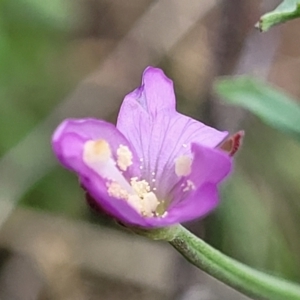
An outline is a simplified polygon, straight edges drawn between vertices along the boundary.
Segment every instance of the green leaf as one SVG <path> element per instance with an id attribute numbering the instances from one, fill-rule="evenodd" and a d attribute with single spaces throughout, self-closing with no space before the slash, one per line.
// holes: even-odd
<path id="1" fill-rule="evenodd" d="M 284 93 L 277 90 L 272 87 L 250 77 L 243 76 L 238 78 L 228 79 L 221 79 L 215 83 L 215 88 L 218 94 L 233 104 L 241 106 L 249 110 L 256 115 L 269 125 L 295 138 L 300 142 L 300 105 Z"/>
<path id="2" fill-rule="evenodd" d="M 42 0 L 44 1 L 36 0 L 0 0 L 0 14 L 2 23 L 5 24 L 8 20 L 12 22 L 14 21 L 18 24 L 21 22 L 26 21 L 26 26 L 31 27 L 37 29 L 41 26 L 43 28 L 47 28 L 57 30 L 69 30 L 75 25 L 76 13 L 74 6 L 71 3 L 71 1 L 57 0 Z M 2 20 L 4 18 L 4 23 Z"/>
<path id="3" fill-rule="evenodd" d="M 257 28 L 263 32 L 267 31 L 269 29 L 275 25 L 300 17 L 300 0 L 284 0 L 276 9 L 262 16 L 259 21 L 256 25 Z"/>

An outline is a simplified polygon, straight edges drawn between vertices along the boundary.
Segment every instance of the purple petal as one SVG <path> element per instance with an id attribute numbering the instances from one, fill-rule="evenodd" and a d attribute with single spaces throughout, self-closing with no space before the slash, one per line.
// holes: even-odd
<path id="1" fill-rule="evenodd" d="M 82 150 L 85 140 L 76 134 L 69 132 L 59 138 L 55 145 L 56 151 L 59 149 L 58 156 L 62 164 L 76 172 L 79 176 L 80 182 L 89 193 L 95 200 L 108 214 L 112 215 L 124 223 L 142 226 L 147 226 L 147 221 L 124 201 L 110 196 L 107 192 L 106 181 L 88 167 L 85 164 L 82 159 Z"/>
<path id="2" fill-rule="evenodd" d="M 52 139 L 52 145 L 55 153 L 60 161 L 64 166 L 77 172 L 74 164 L 77 156 L 82 157 L 83 144 L 89 140 L 94 140 L 105 139 L 109 144 L 114 155 L 121 144 L 122 145 L 127 146 L 133 154 L 133 163 L 124 174 L 126 176 L 134 175 L 138 177 L 140 173 L 139 164 L 139 160 L 135 150 L 130 143 L 114 125 L 104 121 L 90 118 L 85 119 L 67 119 L 61 123 L 54 133 Z M 76 140 L 76 145 L 72 143 Z M 82 142 L 78 142 L 79 139 Z"/>
<path id="3" fill-rule="evenodd" d="M 152 173 L 156 173 L 154 179 L 160 183 L 160 190 L 165 191 L 170 188 L 170 183 L 174 183 L 178 179 L 175 173 L 174 164 L 175 159 L 181 155 L 190 153 L 191 142 L 197 143 L 209 147 L 215 147 L 222 141 L 228 132 L 220 132 L 199 122 L 176 112 L 171 113 L 159 114 L 153 119 L 149 117 L 141 107 L 132 101 L 126 102 L 125 100 L 123 107 L 127 107 L 131 113 L 131 117 L 126 118 L 126 125 L 123 121 L 122 115 L 118 122 L 118 128 L 127 138 L 134 145 L 139 157 L 144 159 L 144 166 L 143 177 L 149 181 L 153 180 Z M 133 105 L 131 109 L 128 108 Z"/>
<path id="4" fill-rule="evenodd" d="M 104 139 L 108 141 L 113 151 L 117 149 L 120 144 L 128 146 L 130 150 L 134 151 L 121 133 L 111 124 L 101 121 L 91 119 L 77 120 L 71 119 L 63 122 L 54 133 L 52 142 L 54 151 L 61 163 L 66 167 L 77 173 L 83 186 L 101 207 L 110 214 L 114 216 L 122 222 L 129 224 L 148 227 L 148 220 L 144 218 L 139 214 L 129 205 L 123 200 L 112 197 L 107 193 L 106 181 L 83 162 L 83 146 L 86 141 L 91 140 Z M 133 172 L 133 175 L 137 176 L 139 175 Z"/>
<path id="5" fill-rule="evenodd" d="M 192 144 L 193 160 L 191 170 L 191 172 L 188 176 L 184 177 L 178 182 L 170 193 L 172 201 L 170 205 L 170 209 L 178 205 L 188 205 L 191 196 L 204 186 L 208 185 L 206 184 L 217 186 L 230 172 L 232 168 L 232 159 L 227 155 L 221 151 L 217 149 L 208 148 L 197 144 Z M 187 181 L 192 182 L 196 191 L 192 190 L 190 191 L 184 191 L 184 188 Z"/>
<path id="6" fill-rule="evenodd" d="M 186 178 L 191 180 L 196 186 L 200 186 L 207 182 L 217 184 L 222 180 L 230 173 L 232 165 L 232 160 L 229 156 L 218 149 L 213 149 L 209 148 L 193 143 L 192 146 L 192 151 L 194 155 L 191 172 L 191 174 Z"/>
<path id="7" fill-rule="evenodd" d="M 169 211 L 165 219 L 165 224 L 171 224 L 175 222 L 179 223 L 188 221 L 206 216 L 211 211 L 216 208 L 219 202 L 219 198 L 216 184 L 210 183 L 206 183 L 189 197 L 189 198 L 175 206 Z"/>
<path id="8" fill-rule="evenodd" d="M 169 111 L 175 111 L 176 102 L 175 97 L 173 85 L 173 81 L 166 77 L 163 71 L 158 68 L 149 67 L 145 69 L 142 78 L 142 83 L 141 87 L 137 89 L 132 93 L 126 96 L 128 98 L 132 98 L 139 103 L 148 114 L 155 117 L 159 113 Z"/>

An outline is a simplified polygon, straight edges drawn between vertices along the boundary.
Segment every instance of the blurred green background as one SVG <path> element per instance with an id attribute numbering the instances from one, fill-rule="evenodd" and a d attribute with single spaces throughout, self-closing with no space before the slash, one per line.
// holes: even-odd
<path id="1" fill-rule="evenodd" d="M 90 255 L 116 266 L 113 274 L 100 264 L 91 270 L 75 254 L 71 257 L 64 236 L 60 237 L 60 228 L 72 223 L 72 234 L 79 234 L 78 245 L 87 250 L 96 241 L 80 239 L 91 230 L 98 232 L 117 230 L 112 222 L 91 212 L 85 203 L 84 196 L 75 176 L 58 165 L 51 153 L 50 144 L 51 134 L 61 119 L 68 117 L 93 116 L 114 122 L 123 96 L 140 84 L 141 71 L 148 65 L 158 65 L 174 80 L 179 111 L 221 129 L 233 132 L 242 129 L 246 132 L 244 143 L 235 160 L 235 172 L 222 188 L 222 204 L 209 218 L 186 225 L 221 251 L 251 266 L 300 282 L 300 145 L 296 140 L 271 127 L 246 110 L 230 106 L 214 92 L 213 84 L 219 76 L 245 74 L 255 76 L 257 80 L 271 82 L 296 98 L 300 98 L 300 68 L 299 19 L 263 34 L 256 32 L 253 26 L 263 12 L 276 6 L 277 1 L 201 1 L 140 1 L 77 0 L 71 1 L 55 0 L 1 0 L 0 5 L 0 190 L 1 227 L 0 299 L 145 299 L 222 299 L 247 299 L 241 295 L 218 284 L 199 272 L 194 276 L 195 270 L 175 254 L 164 261 L 163 266 L 173 280 L 167 279 L 160 287 L 155 280 L 162 274 L 160 269 L 150 271 L 141 267 L 135 271 L 138 278 L 149 272 L 145 280 L 128 277 L 121 264 L 133 258 L 127 257 L 116 261 L 114 250 L 108 255 L 96 250 Z M 143 239 L 116 232 L 102 242 L 113 246 L 115 239 L 130 239 L 129 248 L 145 243 Z M 25 287 L 17 283 L 23 282 L 21 269 L 37 275 L 39 286 L 33 278 Z M 155 245 L 159 254 L 173 252 L 165 245 Z M 157 258 L 148 253 L 143 253 L 150 264 Z M 46 248 L 40 246 L 46 235 L 51 236 Z M 40 252 L 35 252 L 26 243 L 39 245 Z M 76 279 L 68 274 L 75 274 L 70 267 L 76 260 Z M 57 250 L 59 254 L 59 268 L 53 271 L 58 261 L 53 258 Z M 119 242 L 117 247 L 125 249 L 126 245 Z M 23 261 L 35 266 L 32 271 Z M 56 224 L 52 233 L 50 224 Z M 35 230 L 43 231 L 40 236 Z"/>

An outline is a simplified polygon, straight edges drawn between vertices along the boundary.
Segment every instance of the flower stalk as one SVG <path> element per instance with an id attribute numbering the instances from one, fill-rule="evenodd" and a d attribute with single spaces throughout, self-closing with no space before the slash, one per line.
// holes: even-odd
<path id="1" fill-rule="evenodd" d="M 177 225 L 172 228 L 168 237 L 168 242 L 191 263 L 200 269 L 219 280 L 246 295 L 257 299 L 284 300 L 282 299 L 296 300 L 300 300 L 300 286 L 282 279 L 275 277 L 253 269 L 223 254 L 209 245 L 180 225 Z"/>

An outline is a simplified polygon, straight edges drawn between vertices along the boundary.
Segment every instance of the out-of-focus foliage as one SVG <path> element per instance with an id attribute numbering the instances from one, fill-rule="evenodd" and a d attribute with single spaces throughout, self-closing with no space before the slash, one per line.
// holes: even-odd
<path id="1" fill-rule="evenodd" d="M 67 215 L 73 217 L 79 217 L 85 215 L 88 208 L 84 200 L 84 194 L 79 187 L 78 180 L 75 175 L 59 167 L 58 167 L 53 170 L 41 180 L 25 194 L 20 203 L 27 206 L 33 207 L 47 211 Z"/>
<path id="2" fill-rule="evenodd" d="M 299 157 L 299 144 L 294 140 L 266 125 L 255 118 L 243 125 L 246 133 L 244 144 L 237 156 L 235 172 L 229 182 L 224 186 L 222 202 L 220 207 L 212 218 L 213 222 L 209 232 L 213 244 L 230 255 L 242 261 L 259 269 L 272 271 L 279 275 L 298 282 L 300 279 L 298 254 L 300 246 L 299 239 L 295 238 L 294 230 L 300 226 L 299 180 L 300 160 L 292 158 Z"/>
<path id="3" fill-rule="evenodd" d="M 220 96 L 224 97 L 230 103 L 241 106 L 249 110 L 271 126 L 285 133 L 290 135 L 300 141 L 300 105 L 283 93 L 276 90 L 272 87 L 252 78 L 246 77 L 239 77 L 234 79 L 224 79 L 217 82 L 215 87 Z"/>
<path id="4" fill-rule="evenodd" d="M 268 125 L 280 131 L 280 133 L 254 120 L 245 128 L 246 134 L 245 144 L 238 159 L 241 169 L 237 170 L 224 193 L 223 207 L 218 214 L 216 220 L 222 232 L 213 232 L 214 242 L 232 255 L 249 264 L 261 269 L 270 270 L 292 280 L 299 281 L 299 265 L 296 255 L 300 245 L 293 235 L 291 228 L 299 228 L 300 206 L 298 196 L 300 192 L 298 187 L 300 164 L 290 158 L 299 156 L 299 146 L 294 140 L 300 141 L 300 107 L 298 103 L 285 94 L 266 84 L 253 78 L 243 77 L 231 78 L 218 80 L 215 84 L 215 88 L 218 94 L 232 104 L 240 106 L 249 110 Z M 232 219 L 239 223 L 238 230 Z M 288 135 L 294 139 L 288 139 Z"/>
<path id="5" fill-rule="evenodd" d="M 15 12 L 22 11 L 23 16 L 27 15 L 34 22 L 35 26 L 39 25 L 43 25 L 49 28 L 63 30 L 70 29 L 74 22 L 74 14 L 72 17 L 73 8 L 70 1 L 54 0 L 46 0 L 42 1 L 36 0 L 20 0 L 18 1 L 6 1 L 10 6 L 11 4 L 10 10 Z"/>
<path id="6" fill-rule="evenodd" d="M 43 1 L 33 0 L 29 1 L 21 0 L 2 0 L 0 6 L 0 62 L 1 66 L 0 79 L 0 155 L 3 154 L 23 136 L 40 120 L 48 113 L 50 108 L 58 101 L 60 95 L 66 92 L 67 76 L 63 76 L 65 72 L 61 64 L 66 44 L 66 34 L 71 24 L 70 11 L 67 7 L 68 1 L 51 0 Z M 15 126 L 10 126 L 13 119 Z"/>
<path id="7" fill-rule="evenodd" d="M 42 120 L 46 117 L 53 108 L 73 87 L 75 83 L 66 58 L 68 50 L 68 38 L 75 25 L 75 10 L 70 1 L 58 0 L 47 0 L 43 1 L 35 0 L 2 0 L 0 6 L 0 63 L 1 67 L 0 82 L 0 157 L 7 152 L 14 146 Z M 30 205 L 52 211 L 58 211 L 73 215 L 80 210 L 81 201 L 76 201 L 74 195 L 79 195 L 79 190 L 73 188 L 78 185 L 76 178 L 61 168 L 54 172 L 56 176 L 48 175 L 40 189 L 34 187 L 32 196 L 29 190 L 29 196 L 25 198 L 20 202 Z M 60 190 L 54 200 L 49 191 L 55 189 Z M 72 197 L 75 201 L 69 201 Z M 70 195 L 71 190 L 75 193 Z"/>
<path id="8" fill-rule="evenodd" d="M 276 9 L 262 16 L 256 26 L 263 32 L 268 30 L 272 27 L 278 24 L 300 17 L 300 1 L 298 0 L 284 0 Z"/>

